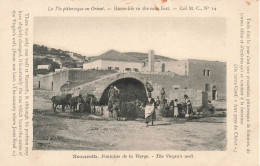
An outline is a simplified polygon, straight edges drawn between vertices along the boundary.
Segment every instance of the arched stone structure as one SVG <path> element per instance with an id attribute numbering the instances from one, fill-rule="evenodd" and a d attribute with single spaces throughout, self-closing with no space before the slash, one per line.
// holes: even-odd
<path id="1" fill-rule="evenodd" d="M 143 101 L 146 96 L 146 89 L 145 84 L 147 80 L 147 79 L 143 78 L 142 75 L 138 74 L 128 73 L 117 73 L 119 74 L 112 75 L 109 77 L 104 78 L 97 80 L 93 82 L 82 85 L 77 88 L 75 88 L 75 90 L 80 89 L 80 94 L 85 95 L 90 94 L 94 94 L 99 101 L 100 105 L 105 105 L 107 104 L 108 96 L 108 91 L 111 85 L 117 86 L 117 87 L 120 91 L 121 100 L 124 101 L 133 101 L 131 100 L 137 99 L 141 101 Z"/>
<path id="2" fill-rule="evenodd" d="M 102 105 L 106 105 L 108 102 L 108 92 L 111 86 L 116 86 L 120 91 L 120 100 L 124 102 L 129 101 L 133 101 L 137 99 L 142 102 L 145 100 L 146 96 L 146 89 L 144 83 L 137 79 L 136 78 L 126 77 L 127 78 L 122 78 L 115 81 L 108 85 L 104 90 L 100 98 L 100 104 Z"/>
<path id="3" fill-rule="evenodd" d="M 187 80 L 186 77 L 181 77 L 165 75 L 140 74 L 136 73 L 115 73 L 117 74 L 110 75 L 82 85 L 75 87 L 72 92 L 82 94 L 80 95 L 85 96 L 88 94 L 92 94 L 96 96 L 101 105 L 107 105 L 108 95 L 108 90 L 111 85 L 115 85 L 120 89 L 122 96 L 122 101 L 129 101 L 137 99 L 142 101 L 142 98 L 146 97 L 147 91 L 145 85 L 147 81 L 152 85 L 154 89 L 152 93 L 152 97 L 155 98 L 160 95 L 160 91 L 163 86 L 166 92 L 166 98 L 170 100 L 174 99 L 178 99 L 180 102 L 184 102 L 183 94 L 187 94 L 193 102 L 193 106 L 201 106 L 202 99 L 201 94 L 202 96 L 202 91 L 193 89 L 184 89 L 182 88 L 186 83 Z M 175 90 L 172 85 L 181 85 L 180 90 Z M 123 84 L 126 88 L 122 90 Z"/>
<path id="4" fill-rule="evenodd" d="M 137 99 L 142 102 L 145 100 L 146 96 L 146 89 L 144 84 L 140 81 L 135 78 L 128 77 L 126 78 L 122 78 L 115 81 L 108 85 L 104 90 L 100 98 L 100 104 L 103 105 L 107 104 L 108 100 L 108 92 L 110 88 L 111 85 L 116 86 L 120 91 L 120 100 L 123 101 L 133 101 Z"/>

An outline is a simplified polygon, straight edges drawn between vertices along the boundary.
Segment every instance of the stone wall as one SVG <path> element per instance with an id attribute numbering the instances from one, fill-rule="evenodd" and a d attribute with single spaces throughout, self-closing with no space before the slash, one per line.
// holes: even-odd
<path id="1" fill-rule="evenodd" d="M 169 92 L 165 92 L 170 94 L 169 95 L 168 102 L 170 102 L 170 100 L 178 99 L 178 102 L 182 102 L 184 103 L 185 101 L 184 96 L 185 94 L 188 95 L 191 101 L 193 106 L 195 107 L 202 106 L 203 104 L 203 99 L 202 101 L 203 96 L 203 92 L 201 90 L 187 89 L 181 89 L 177 90 L 170 90 Z"/>
<path id="2" fill-rule="evenodd" d="M 36 77 L 33 78 L 33 88 L 36 89 L 43 89 L 51 91 L 56 91 L 56 92 L 60 91 L 60 87 L 66 82 L 68 81 L 68 73 L 66 69 L 65 71 L 61 71 L 57 73 L 52 73 L 47 75 Z"/>
<path id="3" fill-rule="evenodd" d="M 194 73 L 190 71 L 190 76 L 163 75 L 159 74 L 151 74 L 129 73 L 119 73 L 112 71 L 92 70 L 69 70 L 41 77 L 34 78 L 34 89 L 38 89 L 38 82 L 40 81 L 41 85 L 40 89 L 52 90 L 52 81 L 53 83 L 53 91 L 59 92 L 62 85 L 69 80 L 72 81 L 76 81 L 77 83 L 71 85 L 71 87 L 67 89 L 67 93 L 72 93 L 85 95 L 90 94 L 94 94 L 99 101 L 104 95 L 106 96 L 107 92 L 110 85 L 117 85 L 120 90 L 121 88 L 124 98 L 127 100 L 131 100 L 135 98 L 130 96 L 135 94 L 137 99 L 144 98 L 143 92 L 146 91 L 145 86 L 144 86 L 147 81 L 153 86 L 154 90 L 152 96 L 155 98 L 160 95 L 161 88 L 165 88 L 166 94 L 165 96 L 168 101 L 178 98 L 177 99 L 181 102 L 185 101 L 183 95 L 186 94 L 190 97 L 192 101 L 194 106 L 199 106 L 203 104 L 202 100 L 203 96 L 202 93 L 205 89 L 205 83 L 213 82 L 219 87 L 219 96 L 225 96 L 226 89 L 225 80 L 224 68 L 222 73 L 218 73 L 217 76 L 214 76 L 215 72 L 213 68 L 217 67 L 213 65 L 210 69 L 213 73 L 212 72 L 212 77 L 204 78 L 195 74 L 197 73 L 202 74 L 203 68 L 210 68 L 207 63 L 199 67 L 201 71 L 200 73 L 198 70 Z M 138 96 L 138 91 L 142 92 Z M 106 97 L 103 99 L 101 99 L 106 101 Z M 192 70 L 193 68 L 191 65 L 190 67 Z M 129 92 L 129 98 L 127 95 Z M 219 64 L 223 65 L 222 63 Z"/>
<path id="4" fill-rule="evenodd" d="M 74 88 L 74 92 L 80 89 L 79 93 L 83 95 L 83 96 L 89 94 L 94 94 L 97 98 L 99 100 L 101 99 L 102 95 L 106 95 L 108 91 L 109 87 L 119 80 L 128 79 L 128 82 L 132 79 L 140 82 L 139 86 L 140 84 L 145 85 L 146 81 L 147 81 L 152 84 L 154 90 L 152 93 L 153 98 L 156 98 L 156 96 L 160 96 L 160 92 L 163 86 L 165 88 L 166 94 L 166 98 L 169 101 L 177 98 L 180 102 L 184 102 L 184 94 L 188 95 L 192 101 L 194 106 L 201 106 L 202 104 L 202 90 L 190 89 L 182 89 L 185 85 L 186 77 L 181 76 L 171 76 L 171 77 L 164 75 L 154 75 L 134 74 L 128 73 L 122 74 L 124 73 L 119 73 L 112 76 L 111 76 L 82 85 L 79 87 Z M 140 91 L 140 95 L 143 96 L 142 90 L 142 86 L 135 87 L 131 85 L 129 85 L 127 89 L 127 90 L 123 90 L 123 93 L 126 94 L 128 90 L 129 95 L 134 94 L 134 88 L 138 89 Z M 173 85 L 175 84 L 182 84 L 182 85 L 179 90 L 174 90 Z M 117 85 L 117 87 L 122 89 L 124 86 Z M 125 84 L 123 80 L 122 82 L 118 82 L 124 84 Z M 143 86 L 144 90 L 146 91 L 145 87 Z M 136 98 L 139 99 L 138 95 Z"/>
<path id="5" fill-rule="evenodd" d="M 114 71 L 91 70 L 72 69 L 67 69 L 69 70 L 64 70 L 46 75 L 35 77 L 33 79 L 33 88 L 36 89 L 43 89 L 51 91 L 59 92 L 62 85 L 64 85 L 67 81 L 71 81 L 75 83 L 76 84 L 72 86 L 77 86 L 82 84 L 96 80 L 104 76 L 109 75 L 115 73 Z"/>

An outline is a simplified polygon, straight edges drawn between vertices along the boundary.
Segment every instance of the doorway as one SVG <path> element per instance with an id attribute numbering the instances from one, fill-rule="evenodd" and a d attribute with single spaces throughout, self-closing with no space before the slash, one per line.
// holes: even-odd
<path id="1" fill-rule="evenodd" d="M 165 72 L 165 64 L 163 62 L 162 66 L 162 70 L 160 71 Z"/>

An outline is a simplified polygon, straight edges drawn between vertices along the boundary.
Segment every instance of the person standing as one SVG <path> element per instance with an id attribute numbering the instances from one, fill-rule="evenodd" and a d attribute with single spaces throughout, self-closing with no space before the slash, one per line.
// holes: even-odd
<path id="1" fill-rule="evenodd" d="M 158 108 L 160 104 L 160 101 L 159 96 L 157 96 L 156 101 L 156 107 Z"/>
<path id="2" fill-rule="evenodd" d="M 84 108 L 82 95 L 80 93 L 77 99 L 77 104 L 78 102 L 77 106 L 77 110 L 80 112 L 83 112 Z M 82 109 L 82 107 L 83 107 L 83 108 Z"/>
<path id="3" fill-rule="evenodd" d="M 184 95 L 186 108 L 186 113 L 189 117 L 193 112 L 192 105 L 190 100 L 188 96 L 189 95 Z"/>
<path id="4" fill-rule="evenodd" d="M 165 117 L 167 117 L 169 113 L 169 107 L 167 99 L 164 99 L 164 111 L 162 116 Z"/>
<path id="5" fill-rule="evenodd" d="M 113 107 L 112 109 L 113 117 L 115 120 L 119 120 L 119 116 L 120 104 L 120 91 L 115 85 L 114 88 L 113 105 L 112 103 Z"/>
<path id="6" fill-rule="evenodd" d="M 148 92 L 148 98 L 146 98 L 146 99 L 143 106 L 145 107 L 145 123 L 147 124 L 147 128 L 149 123 L 151 120 L 152 122 L 152 126 L 153 124 L 153 122 L 155 118 L 155 100 L 152 98 L 151 93 L 152 92 Z"/>
<path id="7" fill-rule="evenodd" d="M 113 102 L 115 94 L 115 90 L 113 86 L 111 86 L 108 93 L 108 109 L 110 114 L 112 114 L 113 108 L 112 110 L 113 106 Z"/>
<path id="8" fill-rule="evenodd" d="M 119 120 L 119 112 L 120 106 L 119 108 L 120 103 L 119 98 L 115 98 L 114 100 L 113 109 L 112 107 L 113 111 L 113 117 L 115 120 Z"/>
<path id="9" fill-rule="evenodd" d="M 155 114 L 158 115 L 160 114 L 160 102 L 161 104 L 159 97 L 159 96 L 156 97 L 155 106 Z"/>
<path id="10" fill-rule="evenodd" d="M 171 117 L 175 117 L 174 112 L 174 100 L 171 100 L 170 104 L 169 105 L 170 109 L 169 107 L 169 116 Z"/>
<path id="11" fill-rule="evenodd" d="M 179 112 L 178 107 L 178 99 L 175 99 L 174 104 L 174 117 L 178 117 Z"/>
<path id="12" fill-rule="evenodd" d="M 160 92 L 161 96 L 161 97 L 162 102 L 165 98 L 165 91 L 163 87 Z"/>
<path id="13" fill-rule="evenodd" d="M 95 113 L 95 104 L 94 97 L 93 94 L 90 98 L 90 103 L 91 113 Z"/>

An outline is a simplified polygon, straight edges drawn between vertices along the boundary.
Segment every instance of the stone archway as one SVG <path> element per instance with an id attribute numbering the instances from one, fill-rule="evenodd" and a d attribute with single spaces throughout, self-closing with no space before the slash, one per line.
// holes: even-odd
<path id="1" fill-rule="evenodd" d="M 108 101 L 108 92 L 111 85 L 116 86 L 120 91 L 120 98 L 122 102 L 133 101 L 134 101 L 137 99 L 143 103 L 146 97 L 146 89 L 144 84 L 140 81 L 134 78 L 130 78 L 128 77 L 126 78 L 122 78 L 115 81 L 108 85 L 103 92 L 100 99 L 100 104 L 103 105 L 107 105 Z"/>

